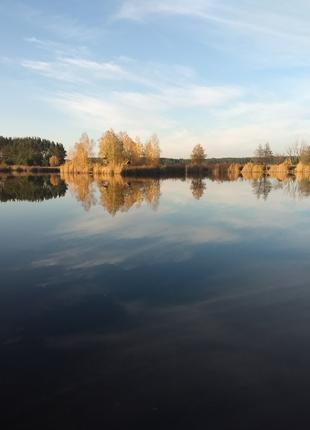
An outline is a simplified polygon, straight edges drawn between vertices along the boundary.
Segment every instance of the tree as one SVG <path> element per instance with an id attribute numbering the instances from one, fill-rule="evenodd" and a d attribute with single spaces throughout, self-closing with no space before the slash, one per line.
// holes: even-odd
<path id="1" fill-rule="evenodd" d="M 273 153 L 272 151 L 269 143 L 266 143 L 264 149 L 264 158 L 265 164 L 269 164 L 272 163 L 273 159 Z"/>
<path id="2" fill-rule="evenodd" d="M 263 160 L 264 154 L 264 150 L 261 144 L 260 143 L 255 151 L 255 157 L 259 163 L 260 161 L 261 163 L 262 158 Z"/>
<path id="3" fill-rule="evenodd" d="M 287 154 L 292 164 L 297 164 L 299 161 L 302 154 L 306 148 L 306 144 L 302 141 L 302 142 L 295 141 L 297 142 L 295 142 L 287 148 Z"/>
<path id="4" fill-rule="evenodd" d="M 140 163 L 142 153 L 141 148 L 141 146 L 139 142 L 135 142 L 126 132 L 120 132 L 118 135 L 119 140 L 122 142 L 124 151 L 124 156 L 131 164 L 136 165 Z"/>
<path id="5" fill-rule="evenodd" d="M 193 149 L 191 155 L 191 159 L 193 164 L 197 165 L 201 165 L 205 159 L 206 157 L 206 155 L 203 147 L 199 144 L 197 144 Z"/>
<path id="6" fill-rule="evenodd" d="M 160 153 L 159 140 L 156 134 L 155 134 L 150 137 L 150 138 L 146 143 L 144 146 L 144 153 L 145 163 L 148 165 L 154 166 L 158 166 L 160 162 Z"/>
<path id="7" fill-rule="evenodd" d="M 113 167 L 122 163 L 123 163 L 126 158 L 126 155 L 124 150 L 124 146 L 121 140 L 115 133 L 112 129 L 111 129 L 104 133 L 99 142 L 99 157 L 105 160 L 109 164 L 113 166 Z"/>
<path id="8" fill-rule="evenodd" d="M 91 142 L 87 134 L 83 133 L 79 141 L 75 145 L 73 152 L 73 159 L 77 164 L 78 165 L 82 166 L 86 166 L 90 157 L 92 152 L 91 149 Z"/>
<path id="9" fill-rule="evenodd" d="M 59 166 L 59 160 L 57 156 L 56 155 L 52 155 L 49 159 L 49 163 L 50 167 L 54 167 Z"/>
<path id="10" fill-rule="evenodd" d="M 304 145 L 300 155 L 300 161 L 304 164 L 310 164 L 310 146 L 308 145 Z"/>
<path id="11" fill-rule="evenodd" d="M 69 156 L 69 161 L 64 164 L 63 170 L 70 173 L 89 173 L 89 164 L 90 166 L 89 160 L 93 153 L 93 141 L 91 141 L 86 133 L 83 133 L 79 141 L 75 143 L 74 148 L 70 151 Z"/>
<path id="12" fill-rule="evenodd" d="M 258 146 L 256 150 L 255 151 L 255 156 L 256 160 L 258 163 L 267 164 L 271 163 L 273 160 L 273 153 L 272 151 L 269 143 L 266 143 L 263 147 L 260 143 Z"/>

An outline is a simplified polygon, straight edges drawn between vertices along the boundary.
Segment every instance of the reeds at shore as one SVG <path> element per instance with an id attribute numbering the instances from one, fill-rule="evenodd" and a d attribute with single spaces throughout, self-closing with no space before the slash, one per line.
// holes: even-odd
<path id="1" fill-rule="evenodd" d="M 258 179 L 264 176 L 268 176 L 273 177 L 279 180 L 283 180 L 289 176 L 301 177 L 310 179 L 310 165 L 300 162 L 295 166 L 288 160 L 278 164 L 265 165 L 252 162 L 248 162 L 244 164 L 234 163 L 204 163 L 199 165 L 180 163 L 154 166 L 150 165 L 128 165 L 120 164 L 111 166 L 99 163 L 86 162 L 80 163 L 69 161 L 58 167 L 32 166 L 10 166 L 0 165 L 0 172 L 14 174 L 43 174 L 60 173 L 63 175 L 81 175 L 104 176 L 108 177 L 115 176 L 149 178 L 181 178 L 203 176 L 209 176 L 215 179 L 225 178 L 229 180 L 235 180 L 239 178 L 250 179 Z"/>

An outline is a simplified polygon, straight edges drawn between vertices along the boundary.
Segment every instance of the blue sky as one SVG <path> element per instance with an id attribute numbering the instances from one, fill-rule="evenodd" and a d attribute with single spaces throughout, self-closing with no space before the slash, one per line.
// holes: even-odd
<path id="1" fill-rule="evenodd" d="M 62 141 L 68 149 L 84 131 L 96 140 L 106 129 L 127 130 L 133 137 L 139 135 L 144 139 L 154 132 L 159 135 L 163 156 L 188 156 L 194 143 L 204 144 L 209 156 L 227 156 L 252 155 L 257 144 L 269 141 L 275 152 L 284 152 L 287 146 L 297 140 L 310 141 L 310 93 L 309 89 L 310 43 L 310 2 L 306 0 L 189 0 L 68 0 L 64 1 L 14 0 L 0 0 L 0 13 L 2 24 L 0 28 L 0 135 L 37 135 Z"/>

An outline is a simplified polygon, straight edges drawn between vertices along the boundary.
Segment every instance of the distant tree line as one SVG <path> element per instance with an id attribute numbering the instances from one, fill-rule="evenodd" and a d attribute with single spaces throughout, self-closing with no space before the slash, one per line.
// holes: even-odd
<path id="1" fill-rule="evenodd" d="M 13 165 L 26 165 L 31 166 L 35 165 L 40 166 L 50 166 L 54 167 L 64 163 L 66 152 L 62 144 L 45 139 L 35 137 L 13 138 L 0 136 L 0 164 Z"/>
<path id="2" fill-rule="evenodd" d="M 308 145 L 304 142 L 298 142 L 298 141 L 288 147 L 287 152 L 288 156 L 290 160 L 293 164 L 298 164 L 296 163 L 300 162 L 304 164 L 310 164 L 310 145 Z"/>
<path id="3" fill-rule="evenodd" d="M 257 163 L 266 165 L 271 164 L 277 164 L 282 163 L 287 159 L 291 164 L 296 165 L 300 162 L 304 164 L 310 164 L 310 145 L 308 145 L 304 142 L 298 142 L 298 141 L 290 145 L 287 149 L 286 154 L 274 154 L 269 143 L 264 144 L 266 145 L 259 144 L 255 151 L 254 156 L 255 160 Z"/>

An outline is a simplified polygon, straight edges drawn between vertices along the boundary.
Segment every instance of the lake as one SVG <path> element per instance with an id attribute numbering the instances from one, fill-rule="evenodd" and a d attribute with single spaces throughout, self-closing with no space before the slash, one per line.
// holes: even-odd
<path id="1" fill-rule="evenodd" d="M 310 391 L 310 182 L 306 180 L 260 178 L 234 181 L 202 178 L 175 180 L 104 178 L 94 179 L 85 175 L 63 177 L 54 176 L 0 176 L 0 346 L 1 420 L 6 429 L 80 429 L 91 428 L 120 429 L 308 429 L 310 425 L 309 399 Z"/>

